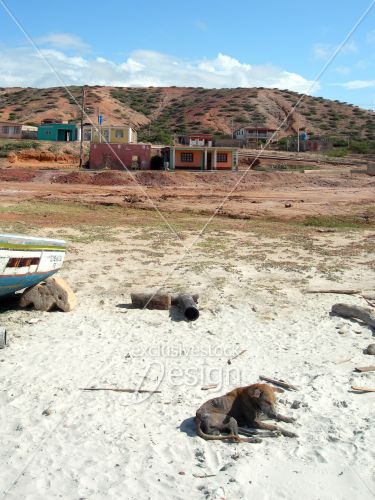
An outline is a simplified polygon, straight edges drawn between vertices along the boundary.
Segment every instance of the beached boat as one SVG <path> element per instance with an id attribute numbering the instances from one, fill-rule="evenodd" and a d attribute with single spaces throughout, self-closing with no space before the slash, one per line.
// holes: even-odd
<path id="1" fill-rule="evenodd" d="M 0 234 L 0 298 L 26 288 L 37 284 L 57 272 L 62 266 L 65 254 L 66 244 L 63 240 L 33 237 L 11 234 Z"/>

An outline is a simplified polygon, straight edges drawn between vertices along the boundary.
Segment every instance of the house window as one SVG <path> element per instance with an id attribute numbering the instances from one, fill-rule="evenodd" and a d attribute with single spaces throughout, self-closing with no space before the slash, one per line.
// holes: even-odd
<path id="1" fill-rule="evenodd" d="M 228 157 L 227 153 L 218 153 L 217 156 L 217 162 L 220 163 L 226 163 L 228 161 Z"/>
<path id="2" fill-rule="evenodd" d="M 3 133 L 8 134 L 9 134 L 9 126 L 3 126 Z"/>
<path id="3" fill-rule="evenodd" d="M 51 130 L 46 130 L 45 133 L 45 135 L 51 135 Z"/>
<path id="4" fill-rule="evenodd" d="M 193 153 L 181 153 L 181 162 L 193 162 Z"/>
<path id="5" fill-rule="evenodd" d="M 124 133 L 123 129 L 119 129 L 115 130 L 115 137 L 118 138 L 122 138 L 124 137 Z"/>

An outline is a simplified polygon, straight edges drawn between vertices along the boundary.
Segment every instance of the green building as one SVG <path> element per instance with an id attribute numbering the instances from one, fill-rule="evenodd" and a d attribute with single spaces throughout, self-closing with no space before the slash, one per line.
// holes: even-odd
<path id="1" fill-rule="evenodd" d="M 53 123 L 49 123 L 47 124 L 42 124 L 38 127 L 37 140 L 54 141 L 77 141 L 77 129 L 75 124 Z"/>

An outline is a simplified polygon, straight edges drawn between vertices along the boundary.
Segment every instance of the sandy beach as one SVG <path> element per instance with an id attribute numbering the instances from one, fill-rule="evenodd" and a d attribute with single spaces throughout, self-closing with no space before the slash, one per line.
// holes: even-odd
<path id="1" fill-rule="evenodd" d="M 158 222 L 147 223 L 144 216 L 137 221 L 111 220 L 113 225 L 38 227 L 38 235 L 64 237 L 71 243 L 61 274 L 77 293 L 79 307 L 71 313 L 24 311 L 11 304 L 2 307 L 1 322 L 9 331 L 9 346 L 0 352 L 1 448 L 0 495 L 8 499 L 157 499 L 248 499 L 372 499 L 375 491 L 373 394 L 351 393 L 351 385 L 374 386 L 373 373 L 354 373 L 354 367 L 374 364 L 363 351 L 373 340 L 373 332 L 367 325 L 330 315 L 332 305 L 337 302 L 367 306 L 361 297 L 330 294 L 305 294 L 307 288 L 354 288 L 373 291 L 375 233 L 370 230 L 342 230 L 330 233 L 294 226 L 281 230 L 278 224 L 243 221 L 235 230 L 231 221 L 214 223 L 200 239 L 196 239 L 203 220 L 184 217 L 176 226 L 180 240 Z M 279 395 L 279 411 L 298 420 L 283 426 L 298 433 L 298 438 L 265 438 L 261 444 L 207 442 L 196 436 L 192 419 L 198 407 L 206 400 L 240 386 L 257 382 L 260 375 L 286 380 L 299 388 Z M 167 311 L 134 310 L 129 307 L 131 291 L 154 291 L 159 287 L 172 292 L 200 293 L 200 319 L 186 323 L 177 310 Z M 105 391 L 81 391 L 90 387 L 139 388 L 162 391 L 155 394 L 133 394 Z M 206 392 L 200 388 L 213 382 L 219 386 Z M 112 212 L 102 207 L 108 220 Z"/>

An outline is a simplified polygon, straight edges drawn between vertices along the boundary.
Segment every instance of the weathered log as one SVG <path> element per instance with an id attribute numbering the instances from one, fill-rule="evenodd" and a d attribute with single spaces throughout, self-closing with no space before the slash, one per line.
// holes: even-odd
<path id="1" fill-rule="evenodd" d="M 25 290 L 21 297 L 20 302 L 20 307 L 27 307 L 31 305 L 37 310 L 42 311 L 49 311 L 56 308 L 66 312 L 68 312 L 75 308 L 77 304 L 76 296 L 68 284 L 59 276 L 53 276 L 38 284 Z"/>
<path id="2" fill-rule="evenodd" d="M 375 367 L 373 364 L 372 366 L 362 367 L 355 367 L 355 371 L 359 372 L 363 373 L 361 372 L 366 372 L 375 371 Z"/>
<path id="3" fill-rule="evenodd" d="M 285 389 L 292 390 L 296 390 L 297 392 L 298 388 L 297 387 L 284 381 L 274 379 L 264 376 L 259 376 L 259 379 L 273 384 L 281 387 Z"/>
<path id="4" fill-rule="evenodd" d="M 354 295 L 361 294 L 363 290 L 353 289 L 308 289 L 304 291 L 306 292 L 304 293 L 315 294 L 321 293 L 324 294 L 324 293 L 331 294 L 337 294 Z"/>
<path id="5" fill-rule="evenodd" d="M 372 327 L 375 328 L 375 316 L 372 309 L 357 306 L 353 306 L 342 303 L 337 303 L 332 306 L 331 313 L 348 318 L 358 319 Z"/>
<path id="6" fill-rule="evenodd" d="M 191 295 L 183 294 L 178 296 L 174 301 L 174 305 L 177 305 L 181 310 L 186 320 L 191 321 L 195 321 L 199 316 L 199 311 L 196 303 Z"/>
<path id="7" fill-rule="evenodd" d="M 132 304 L 134 308 L 142 309 L 146 309 L 167 310 L 171 307 L 171 298 L 169 294 L 165 293 L 154 293 L 156 294 L 148 293 L 131 293 L 131 298 Z"/>
<path id="8" fill-rule="evenodd" d="M 7 343 L 7 333 L 5 328 L 4 327 L 0 327 L 0 349 L 2 349 L 6 347 Z"/>

